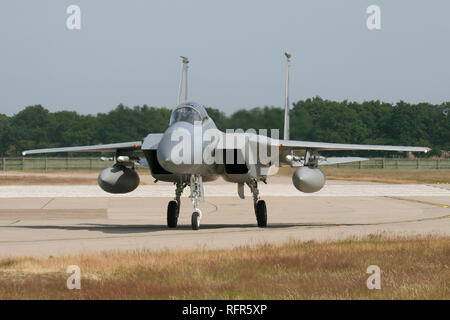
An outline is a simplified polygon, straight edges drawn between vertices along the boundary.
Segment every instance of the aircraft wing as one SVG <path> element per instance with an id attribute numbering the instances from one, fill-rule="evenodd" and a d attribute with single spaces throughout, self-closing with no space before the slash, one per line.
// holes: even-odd
<path id="1" fill-rule="evenodd" d="M 291 166 L 300 166 L 304 165 L 304 161 L 303 157 L 293 155 L 292 160 L 287 160 L 286 155 L 290 155 L 291 151 L 300 150 L 308 150 L 314 153 L 319 151 L 357 150 L 367 150 L 388 151 L 411 152 L 429 152 L 431 149 L 427 147 L 403 146 L 381 145 L 346 144 L 318 142 L 287 140 L 278 140 L 259 135 L 250 135 L 248 141 L 250 144 L 263 146 L 264 145 L 279 148 L 280 162 L 285 164 L 289 162 Z M 368 160 L 367 158 L 353 157 L 319 157 L 317 164 L 320 165 L 330 165 L 344 163 L 364 161 Z"/>
<path id="2" fill-rule="evenodd" d="M 330 165 L 346 163 L 355 162 L 367 161 L 369 160 L 368 158 L 354 157 L 326 157 L 328 158 L 320 159 L 318 161 L 318 165 Z"/>
<path id="3" fill-rule="evenodd" d="M 64 147 L 58 148 L 36 149 L 23 151 L 22 154 L 23 156 L 33 154 L 49 153 L 68 152 L 114 152 L 119 149 L 123 149 L 140 150 L 142 146 L 142 141 L 135 141 L 133 142 L 127 142 L 110 144 L 106 144 L 86 146 Z"/>
<path id="4" fill-rule="evenodd" d="M 431 149 L 427 147 L 400 146 L 382 145 L 375 145 L 353 144 L 330 143 L 320 142 L 303 141 L 287 140 L 279 140 L 279 146 L 281 150 L 310 149 L 319 151 L 328 150 L 332 150 L 336 151 L 341 150 L 372 150 L 383 151 L 418 152 L 429 152 Z"/>

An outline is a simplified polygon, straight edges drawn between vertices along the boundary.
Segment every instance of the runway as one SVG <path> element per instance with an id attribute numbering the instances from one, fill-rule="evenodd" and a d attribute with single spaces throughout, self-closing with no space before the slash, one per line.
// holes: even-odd
<path id="1" fill-rule="evenodd" d="M 20 256 L 24 255 L 47 256 L 93 252 L 108 250 L 228 248 L 265 243 L 278 243 L 293 239 L 301 241 L 339 239 L 364 236 L 370 234 L 406 235 L 431 234 L 450 235 L 450 187 L 446 185 L 405 185 L 336 181 L 328 181 L 326 186 L 316 194 L 302 194 L 293 187 L 288 177 L 279 177 L 271 184 L 261 186 L 261 198 L 267 202 L 269 227 L 264 229 L 257 228 L 250 191 L 246 190 L 247 199 L 238 199 L 236 185 L 220 181 L 205 185 L 205 202 L 200 205 L 204 214 L 200 231 L 191 230 L 190 221 L 192 206 L 188 197 L 188 187 L 183 197 L 178 229 L 166 228 L 166 203 L 173 197 L 174 187 L 170 184 L 143 185 L 128 195 L 109 195 L 96 186 L 0 186 L 0 257 Z"/>

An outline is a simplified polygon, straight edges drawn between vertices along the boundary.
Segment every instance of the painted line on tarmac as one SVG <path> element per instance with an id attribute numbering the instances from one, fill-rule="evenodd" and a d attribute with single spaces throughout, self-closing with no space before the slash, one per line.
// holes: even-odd
<path id="1" fill-rule="evenodd" d="M 386 196 L 387 198 L 391 198 L 391 199 L 407 201 L 412 202 L 429 205 L 441 207 L 446 208 L 450 208 L 450 206 L 448 205 L 431 202 L 427 201 L 412 199 L 400 197 L 392 196 Z"/>

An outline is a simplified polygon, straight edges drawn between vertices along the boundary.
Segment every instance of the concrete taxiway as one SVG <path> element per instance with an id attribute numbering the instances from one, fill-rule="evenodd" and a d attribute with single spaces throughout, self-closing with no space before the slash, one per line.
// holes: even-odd
<path id="1" fill-rule="evenodd" d="M 204 214 L 200 231 L 191 230 L 190 221 L 192 210 L 187 188 L 183 198 L 178 229 L 166 229 L 166 207 L 174 192 L 174 185 L 161 183 L 141 186 L 132 193 L 125 195 L 109 195 L 96 186 L 0 186 L 0 257 L 19 256 L 23 255 L 48 256 L 102 251 L 106 250 L 226 248 L 264 243 L 277 243 L 289 240 L 328 240 L 362 236 L 370 234 L 409 235 L 439 234 L 450 236 L 450 189 L 448 185 L 401 185 L 359 182 L 329 181 L 320 192 L 313 194 L 302 194 L 293 187 L 289 177 L 280 177 L 267 185 L 260 185 L 261 198 L 267 201 L 269 228 L 257 229 L 250 192 L 246 190 L 248 197 L 244 200 L 238 199 L 236 185 L 220 181 L 205 185 L 206 201 L 200 205 Z"/>

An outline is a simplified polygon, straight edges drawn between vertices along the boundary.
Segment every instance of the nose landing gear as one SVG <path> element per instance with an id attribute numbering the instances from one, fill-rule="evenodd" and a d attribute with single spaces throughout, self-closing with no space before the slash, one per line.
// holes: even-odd
<path id="1" fill-rule="evenodd" d="M 202 179 L 201 175 L 192 175 L 190 178 L 190 183 L 176 183 L 176 194 L 175 199 L 169 202 L 167 210 L 167 224 L 169 228 L 176 228 L 178 220 L 180 208 L 180 198 L 183 191 L 186 186 L 189 185 L 191 190 L 190 196 L 194 209 L 191 218 L 191 225 L 193 230 L 199 230 L 202 217 L 202 212 L 198 207 L 198 203 L 204 200 L 204 193 Z M 265 201 L 259 199 L 258 181 L 254 179 L 247 182 L 247 184 L 250 188 L 252 193 L 255 213 L 258 227 L 263 228 L 267 227 L 267 209 Z"/>
<path id="2" fill-rule="evenodd" d="M 196 211 L 193 212 L 191 219 L 192 229 L 194 230 L 198 230 L 200 226 L 200 221 L 202 217 L 202 215 L 201 210 L 197 208 Z"/>
<path id="3" fill-rule="evenodd" d="M 198 230 L 200 226 L 200 221 L 202 217 L 202 213 L 200 209 L 198 207 L 198 202 L 204 201 L 204 192 L 203 188 L 202 177 L 199 175 L 192 175 L 190 181 L 191 179 L 190 184 L 191 192 L 190 197 L 194 207 L 194 211 L 192 215 L 191 220 L 192 229 L 194 230 Z"/>
<path id="4" fill-rule="evenodd" d="M 202 179 L 201 175 L 192 175 L 189 184 L 187 183 L 178 182 L 176 185 L 175 200 L 170 201 L 167 208 L 167 224 L 168 228 L 176 228 L 178 220 L 180 208 L 180 199 L 184 189 L 188 185 L 190 186 L 191 192 L 190 197 L 194 207 L 194 211 L 191 218 L 192 230 L 198 230 L 200 226 L 200 222 L 202 217 L 202 212 L 198 207 L 198 203 L 204 200 L 204 195 Z"/>

